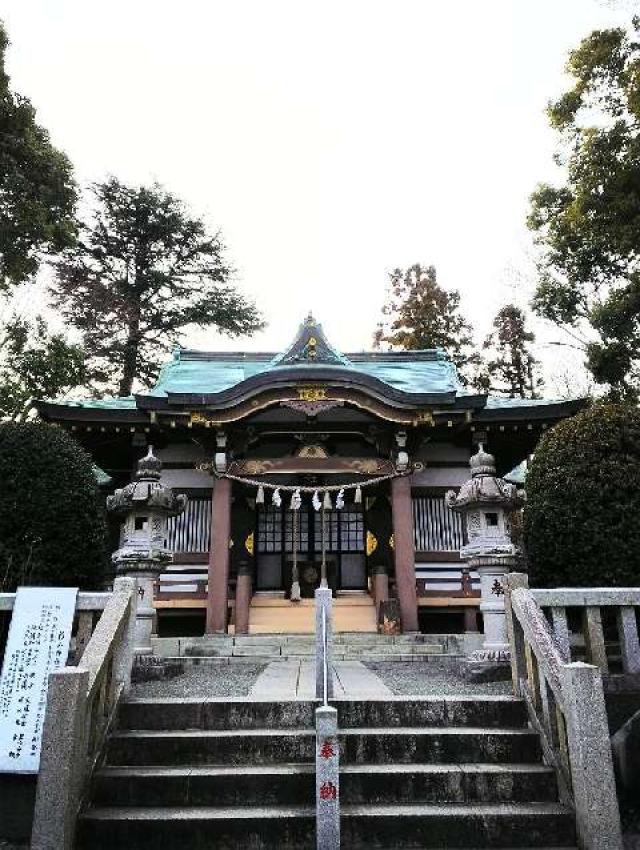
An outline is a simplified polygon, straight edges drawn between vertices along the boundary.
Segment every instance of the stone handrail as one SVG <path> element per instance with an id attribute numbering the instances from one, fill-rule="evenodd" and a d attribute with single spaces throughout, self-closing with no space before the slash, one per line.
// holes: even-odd
<path id="1" fill-rule="evenodd" d="M 582 628 L 587 659 L 605 674 L 609 672 L 609 662 L 606 651 L 601 609 L 615 609 L 623 673 L 629 675 L 640 674 L 640 646 L 635 609 L 640 607 L 640 588 L 578 588 L 536 589 L 531 592 L 539 606 L 549 612 L 554 632 L 563 658 L 567 661 L 571 661 L 571 645 L 567 614 L 567 608 L 582 609 Z"/>
<path id="2" fill-rule="evenodd" d="M 512 572 L 507 578 L 505 605 L 510 646 L 513 685 L 515 694 L 524 698 L 532 727 L 540 734 L 545 761 L 556 768 L 559 776 L 560 795 L 564 802 L 575 807 L 579 845 L 584 850 L 622 850 L 622 838 L 601 672 L 595 665 L 570 662 L 553 632 L 533 592 L 529 590 L 527 575 Z"/>
<path id="3" fill-rule="evenodd" d="M 31 845 L 31 850 L 73 850 L 76 823 L 89 777 L 101 756 L 107 734 L 116 712 L 119 698 L 129 688 L 134 647 L 137 593 L 135 579 L 118 578 L 96 626 L 76 667 L 67 667 L 50 674 Z"/>

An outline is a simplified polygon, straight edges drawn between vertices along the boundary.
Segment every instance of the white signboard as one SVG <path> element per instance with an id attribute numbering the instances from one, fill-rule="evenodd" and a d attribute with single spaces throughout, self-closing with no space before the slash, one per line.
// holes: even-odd
<path id="1" fill-rule="evenodd" d="M 66 665 L 76 604 L 77 588 L 23 588 L 18 589 L 12 616 L 0 681 L 0 772 L 33 773 L 39 770 L 41 742 L 46 705 L 49 673 Z"/>

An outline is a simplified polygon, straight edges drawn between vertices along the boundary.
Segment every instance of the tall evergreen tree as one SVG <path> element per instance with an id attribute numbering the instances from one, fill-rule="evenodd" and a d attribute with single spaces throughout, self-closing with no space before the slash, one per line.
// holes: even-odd
<path id="1" fill-rule="evenodd" d="M 47 131 L 36 122 L 35 109 L 27 98 L 11 91 L 5 67 L 5 57 L 8 41 L 5 30 L 0 22 L 0 289 L 6 289 L 30 279 L 36 273 L 43 252 L 57 253 L 72 243 L 75 231 L 74 214 L 76 195 L 71 166 L 66 156 L 51 144 Z"/>
<path id="2" fill-rule="evenodd" d="M 460 292 L 445 290 L 438 284 L 435 267 L 415 264 L 405 270 L 398 268 L 391 272 L 386 300 L 382 310 L 383 317 L 374 335 L 374 345 L 378 347 L 385 342 L 393 347 L 410 350 L 441 348 L 446 351 L 458 368 L 465 371 L 479 360 L 478 355 L 474 352 L 471 327 L 460 313 Z"/>
<path id="3" fill-rule="evenodd" d="M 565 328 L 586 352 L 587 365 L 598 383 L 608 384 L 618 397 L 635 397 L 640 383 L 640 182 L 640 19 L 635 18 L 631 32 L 620 29 L 593 31 L 569 56 L 568 71 L 573 78 L 571 87 L 548 109 L 551 126 L 558 131 L 560 143 L 557 159 L 565 168 L 562 185 L 540 185 L 534 194 L 528 222 L 541 249 L 538 285 L 533 308 L 541 315 Z"/>
<path id="4" fill-rule="evenodd" d="M 535 334 L 526 328 L 526 318 L 524 312 L 513 304 L 509 304 L 501 308 L 493 322 L 493 331 L 484 342 L 485 360 L 484 371 L 478 383 L 485 390 L 504 394 L 512 398 L 537 398 L 537 392 L 542 385 L 542 380 L 538 373 L 538 363 L 529 346 L 535 342 Z"/>
<path id="5" fill-rule="evenodd" d="M 91 215 L 81 225 L 77 244 L 66 251 L 57 263 L 57 278 L 53 290 L 53 297 L 63 316 L 82 332 L 88 368 L 93 380 L 102 383 L 122 396 L 130 395 L 135 379 L 149 387 L 157 376 L 162 357 L 176 345 L 187 326 L 214 327 L 233 336 L 251 333 L 263 325 L 256 307 L 242 296 L 230 281 L 231 271 L 224 258 L 223 247 L 219 234 L 209 235 L 202 220 L 190 215 L 180 200 L 157 184 L 147 187 L 129 186 L 111 178 L 92 187 L 94 205 Z"/>

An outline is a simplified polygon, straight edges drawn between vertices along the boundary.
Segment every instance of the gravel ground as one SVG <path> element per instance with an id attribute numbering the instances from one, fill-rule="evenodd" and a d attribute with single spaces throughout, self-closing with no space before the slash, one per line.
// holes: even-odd
<path id="1" fill-rule="evenodd" d="M 431 660 L 427 663 L 377 662 L 365 662 L 367 667 L 378 675 L 387 686 L 397 695 L 427 696 L 434 695 L 508 695 L 512 693 L 511 681 L 484 683 L 468 683 L 463 680 L 452 665 L 442 662 Z"/>
<path id="2" fill-rule="evenodd" d="M 260 663 L 232 663 L 221 665 L 211 665 L 203 664 L 186 668 L 184 673 L 171 679 L 138 683 L 132 685 L 132 697 L 245 697 L 266 664 Z"/>

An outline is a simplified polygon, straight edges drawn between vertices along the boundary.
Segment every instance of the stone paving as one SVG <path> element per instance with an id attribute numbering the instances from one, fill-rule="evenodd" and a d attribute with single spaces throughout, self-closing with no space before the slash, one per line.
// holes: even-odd
<path id="1" fill-rule="evenodd" d="M 258 677 L 248 694 L 250 698 L 269 700 L 315 699 L 315 662 L 307 660 L 298 661 L 280 661 L 270 663 Z M 392 695 L 392 692 L 375 673 L 357 661 L 342 661 L 334 663 L 334 696 L 349 698 L 378 698 Z"/>

